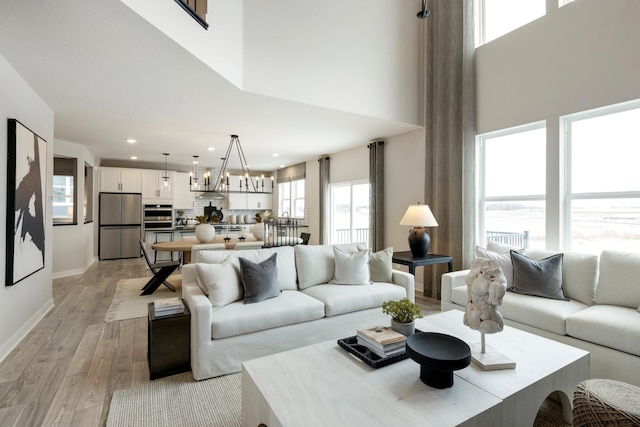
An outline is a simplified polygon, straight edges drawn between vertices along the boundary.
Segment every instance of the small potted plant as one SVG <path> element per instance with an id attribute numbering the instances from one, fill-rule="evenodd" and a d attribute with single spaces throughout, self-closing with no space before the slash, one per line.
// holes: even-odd
<path id="1" fill-rule="evenodd" d="M 382 303 L 382 312 L 391 316 L 392 320 L 391 325 L 392 329 L 406 336 L 408 336 L 415 331 L 415 319 L 424 317 L 421 313 L 420 306 L 412 302 L 408 298 L 404 298 L 398 301 L 390 300 Z"/>
<path id="2" fill-rule="evenodd" d="M 196 216 L 196 219 L 199 223 L 196 227 L 195 231 L 196 239 L 202 243 L 207 243 L 213 240 L 215 236 L 215 229 L 213 225 L 209 224 L 207 216 L 203 215 L 198 215 L 200 216 Z"/>

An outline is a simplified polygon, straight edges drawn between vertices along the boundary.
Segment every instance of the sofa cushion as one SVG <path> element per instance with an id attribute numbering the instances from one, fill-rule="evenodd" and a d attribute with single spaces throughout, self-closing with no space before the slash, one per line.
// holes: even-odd
<path id="1" fill-rule="evenodd" d="M 240 280 L 238 268 L 232 257 L 228 257 L 222 264 L 214 264 L 196 263 L 197 279 L 198 285 L 209 299 L 214 308 L 218 308 L 239 300 L 243 299 L 243 288 Z"/>
<path id="2" fill-rule="evenodd" d="M 568 301 L 537 297 L 507 292 L 499 309 L 505 319 L 511 320 L 561 335 L 566 335 L 566 320 L 569 316 L 586 308 L 586 305 L 576 301 L 570 300 Z"/>
<path id="3" fill-rule="evenodd" d="M 310 287 L 302 291 L 306 294 L 324 303 L 326 316 L 329 317 L 365 309 L 380 307 L 384 301 L 391 300 L 398 300 L 407 297 L 405 289 L 400 286 L 387 283 L 379 283 L 375 282 L 370 285 L 346 286 L 331 284 L 323 284 Z"/>
<path id="4" fill-rule="evenodd" d="M 295 255 L 295 265 L 298 277 L 298 285 L 299 289 L 304 289 L 315 285 L 327 283 L 333 279 L 335 274 L 335 263 L 332 245 L 297 245 L 294 247 Z M 354 253 L 358 251 L 358 243 L 352 244 L 344 244 L 334 245 L 347 253 Z"/>
<path id="5" fill-rule="evenodd" d="M 335 275 L 331 282 L 335 284 L 352 285 L 367 285 L 371 283 L 369 265 L 371 249 L 360 250 L 355 253 L 346 253 L 334 246 L 335 270 Z"/>
<path id="6" fill-rule="evenodd" d="M 324 317 L 324 306 L 321 302 L 298 291 L 285 290 L 276 298 L 267 299 L 257 304 L 250 304 L 246 305 L 241 301 L 234 302 L 224 307 L 212 314 L 211 332 L 213 340 L 260 331 L 283 326 L 315 320 Z"/>
<path id="7" fill-rule="evenodd" d="M 369 265 L 371 281 L 376 282 L 392 283 L 392 272 L 393 268 L 392 263 L 393 253 L 394 247 L 388 247 L 376 252 L 372 252 L 369 261 Z M 358 245 L 358 250 L 364 250 L 368 247 Z"/>
<path id="8" fill-rule="evenodd" d="M 480 246 L 476 246 L 476 257 L 496 261 L 499 265 L 502 271 L 507 282 L 507 288 L 511 287 L 513 283 L 513 267 L 511 259 L 510 253 L 498 253 L 484 248 Z"/>
<path id="9" fill-rule="evenodd" d="M 493 241 L 489 241 L 487 244 L 486 249 L 492 252 L 499 254 L 505 254 L 509 255 L 511 250 L 515 250 L 519 252 L 524 251 L 524 248 L 520 248 L 507 244 Z"/>
<path id="10" fill-rule="evenodd" d="M 597 255 L 571 252 L 563 253 L 563 288 L 565 296 L 589 306 L 593 305 L 595 301 L 595 293 L 598 276 L 598 267 L 599 259 Z M 545 258 L 558 253 L 557 251 L 539 250 L 534 249 L 525 251 L 525 255 L 531 258 L 538 260 Z"/>
<path id="11" fill-rule="evenodd" d="M 567 334 L 573 337 L 618 350 L 640 356 L 640 314 L 636 309 L 618 306 L 597 304 L 571 315 L 567 320 Z"/>
<path id="12" fill-rule="evenodd" d="M 563 254 L 556 254 L 538 261 L 512 250 L 511 255 L 513 267 L 513 284 L 508 290 L 516 293 L 555 299 L 568 300 L 564 295 L 562 286 L 563 282 L 563 274 L 562 270 L 563 262 Z"/>
<path id="13" fill-rule="evenodd" d="M 206 263 L 222 263 L 228 256 L 232 256 L 236 258 L 243 257 L 255 263 L 259 263 L 270 257 L 273 253 L 277 253 L 277 261 L 278 285 L 281 290 L 297 290 L 296 263 L 294 256 L 294 248 L 290 246 L 282 246 L 282 247 L 242 250 L 212 251 L 199 251 L 197 262 Z"/>
<path id="14" fill-rule="evenodd" d="M 640 304 L 640 254 L 607 250 L 602 252 L 600 259 L 600 274 L 596 292 L 596 304 L 613 305 L 624 307 L 637 308 Z"/>
<path id="15" fill-rule="evenodd" d="M 277 264 L 276 266 L 277 253 L 273 253 L 269 258 L 259 263 L 254 263 L 242 257 L 239 258 L 242 283 L 244 290 L 244 303 L 249 304 L 256 303 L 271 298 L 277 297 L 281 292 L 278 286 L 277 277 Z"/>
<path id="16" fill-rule="evenodd" d="M 469 298 L 468 291 L 468 286 L 457 286 L 451 289 L 451 301 L 466 308 Z"/>

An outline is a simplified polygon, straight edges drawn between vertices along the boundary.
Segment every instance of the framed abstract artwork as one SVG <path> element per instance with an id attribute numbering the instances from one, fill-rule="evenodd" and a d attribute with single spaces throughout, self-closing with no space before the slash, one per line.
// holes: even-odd
<path id="1" fill-rule="evenodd" d="M 6 286 L 14 285 L 45 267 L 45 203 L 44 203 L 46 180 L 46 141 L 41 138 L 15 119 L 8 119 L 7 202 L 6 245 Z"/>

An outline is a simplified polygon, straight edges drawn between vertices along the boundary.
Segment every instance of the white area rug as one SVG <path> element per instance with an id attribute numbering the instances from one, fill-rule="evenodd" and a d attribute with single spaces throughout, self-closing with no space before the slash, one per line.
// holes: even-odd
<path id="1" fill-rule="evenodd" d="M 196 382 L 190 372 L 151 382 L 141 386 L 114 392 L 108 414 L 107 427 L 134 427 L 151 426 L 155 427 L 196 426 L 235 427 L 241 425 L 241 373 Z"/>
<path id="2" fill-rule="evenodd" d="M 148 303 L 152 302 L 156 299 L 175 297 L 181 297 L 181 275 L 173 275 L 168 278 L 168 282 L 172 284 L 176 288 L 176 292 L 170 291 L 166 286 L 162 285 L 151 295 L 140 296 L 143 286 L 149 281 L 150 277 L 130 279 L 122 279 L 118 281 L 113 300 L 105 316 L 105 322 L 109 323 L 115 321 L 142 317 L 146 317 L 148 313 Z"/>

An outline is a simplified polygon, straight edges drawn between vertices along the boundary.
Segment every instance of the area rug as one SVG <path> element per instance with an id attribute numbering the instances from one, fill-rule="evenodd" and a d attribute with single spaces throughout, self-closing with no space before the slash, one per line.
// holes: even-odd
<path id="1" fill-rule="evenodd" d="M 115 391 L 112 398 L 107 421 L 107 427 L 155 427 L 196 426 L 235 427 L 241 425 L 241 373 L 196 382 L 190 372 L 151 382 L 144 385 L 124 390 Z"/>
<path id="2" fill-rule="evenodd" d="M 172 284 L 176 288 L 176 292 L 170 291 L 166 286 L 162 285 L 152 294 L 143 296 L 140 295 L 142 287 L 149 281 L 150 277 L 129 279 L 122 279 L 118 281 L 115 293 L 111 304 L 107 311 L 104 321 L 108 323 L 116 321 L 134 318 L 146 317 L 148 313 L 148 303 L 152 302 L 156 299 L 175 297 L 181 297 L 181 275 L 173 275 L 168 278 L 168 282 Z"/>
<path id="3" fill-rule="evenodd" d="M 114 391 L 108 416 L 107 427 L 186 426 L 206 426 L 235 427 L 241 425 L 241 373 L 196 382 L 190 371 L 130 389 Z M 560 404 L 548 398 L 543 402 L 533 427 L 562 427 L 570 425 L 564 423 Z"/>

